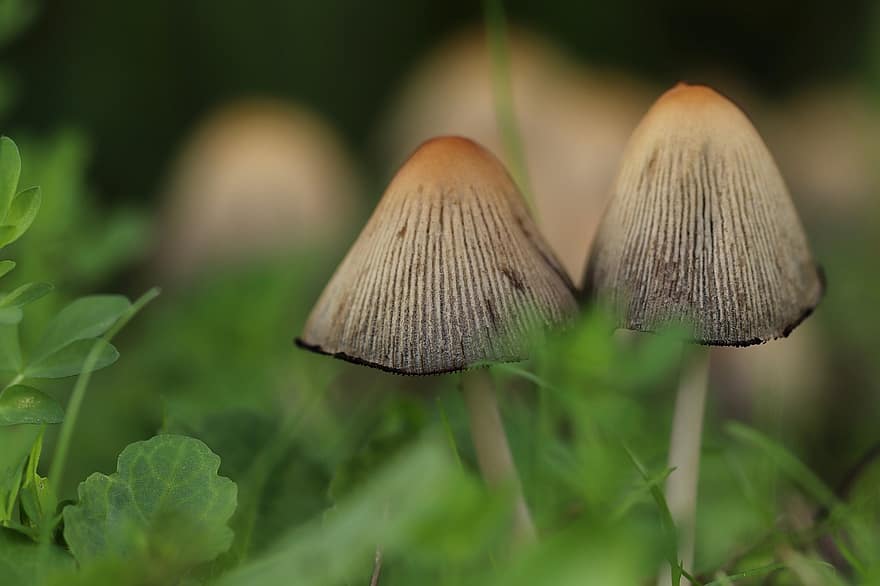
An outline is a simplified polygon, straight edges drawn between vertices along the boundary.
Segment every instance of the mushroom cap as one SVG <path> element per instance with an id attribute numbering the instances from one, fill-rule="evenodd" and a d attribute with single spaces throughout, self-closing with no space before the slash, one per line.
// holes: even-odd
<path id="1" fill-rule="evenodd" d="M 298 345 L 317 352 L 401 374 L 437 374 L 465 369 L 482 363 L 525 359 L 532 330 L 560 324 L 577 311 L 572 283 L 536 229 L 519 191 L 503 166 L 490 152 L 471 140 L 459 137 L 438 137 L 423 143 L 397 172 L 367 224 L 325 288 L 308 319 Z"/>
<path id="2" fill-rule="evenodd" d="M 595 240 L 587 270 L 584 293 L 609 303 L 620 327 L 651 332 L 671 323 L 690 329 L 696 343 L 745 346 L 788 335 L 817 305 L 825 289 L 820 270 L 814 262 L 800 221 L 778 168 L 754 127 L 740 109 L 709 87 L 678 84 L 658 99 L 633 133 L 614 187 L 614 193 Z"/>
<path id="3" fill-rule="evenodd" d="M 877 161 L 876 153 L 880 151 L 880 119 L 871 94 L 858 86 L 835 84 L 815 87 L 799 92 L 778 106 L 768 117 L 764 133 L 788 182 L 803 216 L 825 224 L 853 220 L 870 211 L 874 200 Z"/>
<path id="4" fill-rule="evenodd" d="M 589 248 L 608 200 L 616 171 L 631 131 L 655 96 L 655 92 L 621 72 L 593 67 L 574 60 L 552 41 L 528 29 L 511 26 L 509 39 L 511 91 L 524 151 L 527 174 L 533 195 L 535 220 L 560 262 L 576 283 L 582 279 Z M 380 149 L 388 161 L 400 161 L 415 145 L 434 135 L 464 134 L 503 156 L 503 141 L 498 128 L 491 74 L 491 57 L 483 28 L 468 26 L 442 41 L 420 60 L 402 85 L 382 126 Z"/>
<path id="5" fill-rule="evenodd" d="M 269 99 L 247 98 L 225 104 L 206 118 L 186 142 L 170 174 L 157 239 L 156 270 L 167 283 L 185 282 L 201 272 L 285 253 L 304 247 L 326 244 L 350 230 L 360 188 L 355 168 L 343 142 L 334 129 L 317 115 L 294 104 Z"/>

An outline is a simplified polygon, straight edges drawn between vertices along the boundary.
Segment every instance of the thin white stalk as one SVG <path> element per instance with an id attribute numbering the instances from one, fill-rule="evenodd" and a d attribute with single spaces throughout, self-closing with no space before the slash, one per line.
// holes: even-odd
<path id="1" fill-rule="evenodd" d="M 709 350 L 699 349 L 685 361 L 677 394 L 669 450 L 669 467 L 674 469 L 667 479 L 665 496 L 671 515 L 677 526 L 679 539 L 678 558 L 686 570 L 691 571 L 694 559 L 697 497 L 702 432 L 709 373 Z M 671 586 L 671 569 L 665 565 L 658 580 L 658 586 Z M 682 577 L 681 585 L 687 583 Z"/>
<path id="2" fill-rule="evenodd" d="M 462 374 L 462 391 L 469 415 L 471 433 L 481 474 L 489 487 L 504 486 L 512 487 L 514 491 L 515 511 L 513 533 L 514 541 L 519 544 L 535 542 L 536 533 L 529 509 L 524 498 L 520 481 L 503 426 L 492 380 L 487 368 L 479 368 Z"/>

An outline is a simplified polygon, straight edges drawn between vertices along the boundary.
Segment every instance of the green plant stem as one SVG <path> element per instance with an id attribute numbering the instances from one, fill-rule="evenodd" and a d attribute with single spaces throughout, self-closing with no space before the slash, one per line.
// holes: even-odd
<path id="1" fill-rule="evenodd" d="M 84 361 L 82 370 L 73 389 L 59 434 L 48 477 L 49 494 L 56 498 L 61 485 L 67 455 L 74 427 L 94 368 L 100 355 L 102 344 L 96 341 Z M 157 288 L 152 288 L 135 301 L 129 308 L 101 338 L 104 342 L 108 342 L 148 303 L 157 297 L 161 291 Z M 41 527 L 39 538 L 41 546 L 41 556 L 39 583 L 45 579 L 50 551 L 50 537 L 61 517 L 60 513 L 54 520 L 48 519 Z"/>
<path id="2" fill-rule="evenodd" d="M 251 494 L 249 498 L 240 493 L 238 511 L 246 518 L 237 538 L 236 564 L 241 565 L 249 555 L 263 493 L 270 481 L 273 468 L 280 463 L 292 444 L 294 433 L 305 418 L 312 414 L 312 410 L 324 396 L 320 391 L 307 398 L 299 410 L 286 413 L 271 441 L 255 457 L 246 477 L 249 488 L 246 494 Z"/>
<path id="3" fill-rule="evenodd" d="M 690 570 L 694 560 L 697 495 L 702 432 L 709 373 L 709 351 L 698 347 L 691 356 L 685 358 L 675 404 L 669 452 L 669 468 L 673 469 L 667 479 L 665 496 L 671 515 L 678 528 L 678 559 L 685 569 Z M 658 581 L 658 586 L 668 586 L 672 581 L 670 568 L 663 568 Z"/>
<path id="4" fill-rule="evenodd" d="M 533 214 L 537 214 L 528 176 L 526 159 L 514 112 L 509 49 L 506 20 L 502 0 L 484 0 L 484 10 L 491 63 L 492 86 L 497 122 L 507 160 L 511 173 Z"/>
<path id="5" fill-rule="evenodd" d="M 464 468 L 460 456 L 453 431 L 451 425 L 439 396 L 437 399 L 437 404 L 442 425 L 452 454 L 459 469 L 463 470 Z"/>
<path id="6" fill-rule="evenodd" d="M 18 384 L 23 381 L 24 378 L 22 374 L 19 373 L 8 383 L 0 390 L 0 399 L 7 389 Z"/>
<path id="7" fill-rule="evenodd" d="M 461 374 L 462 391 L 469 416 L 471 433 L 481 474 L 489 487 L 506 486 L 513 486 L 515 512 L 513 534 L 515 543 L 528 543 L 536 541 L 536 533 L 529 509 L 524 498 L 521 484 L 503 426 L 493 383 L 487 368 L 479 368 Z"/>
<path id="8" fill-rule="evenodd" d="M 67 456 L 72 435 L 91 375 L 104 345 L 96 341 L 83 363 L 83 369 L 76 382 L 70 398 L 61 428 L 49 472 L 48 481 L 52 494 L 56 496 L 61 485 Z M 139 298 L 102 337 L 103 342 L 109 342 L 122 328 L 131 319 L 148 303 L 159 295 L 159 289 L 153 288 Z"/>
<path id="9" fill-rule="evenodd" d="M 374 557 L 374 566 L 370 581 L 370 586 L 378 586 L 382 567 L 383 555 L 381 546 L 377 546 Z"/>

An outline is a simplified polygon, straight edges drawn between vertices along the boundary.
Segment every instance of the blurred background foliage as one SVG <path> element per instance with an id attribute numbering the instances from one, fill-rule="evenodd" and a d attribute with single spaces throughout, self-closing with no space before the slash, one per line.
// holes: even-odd
<path id="1" fill-rule="evenodd" d="M 652 336 L 609 338 L 607 325 L 592 313 L 528 364 L 496 368 L 506 425 L 544 541 L 513 561 L 505 550 L 506 494 L 488 494 L 478 481 L 455 376 L 405 379 L 294 350 L 292 339 L 397 165 L 424 138 L 443 131 L 469 134 L 502 155 L 494 119 L 479 4 L 457 0 L 133 2 L 0 0 L 0 133 L 16 137 L 24 161 L 22 186 L 42 185 L 43 207 L 31 230 L 10 249 L 15 279 L 52 281 L 57 292 L 28 308 L 30 337 L 69 299 L 94 291 L 134 293 L 156 283 L 166 292 L 118 341 L 123 356 L 115 367 L 95 375 L 76 433 L 63 499 L 92 471 L 112 472 L 123 446 L 162 431 L 199 436 L 222 458 L 220 471 L 240 486 L 232 549 L 184 583 L 221 576 L 224 584 L 277 584 L 294 575 L 307 584 L 368 583 L 377 545 L 384 551 L 382 584 L 637 584 L 654 574 L 667 546 L 650 488 L 662 483 L 678 357 L 676 345 Z M 654 97 L 680 79 L 710 83 L 745 107 L 777 157 L 828 280 L 828 295 L 818 310 L 791 338 L 758 348 L 715 351 L 701 478 L 696 571 L 706 577 L 765 567 L 751 583 L 836 583 L 822 562 L 836 565 L 840 577 L 880 584 L 879 467 L 867 456 L 880 440 L 880 273 L 876 270 L 880 241 L 880 10 L 869 0 L 839 2 L 551 1 L 505 1 L 512 31 L 514 101 L 543 230 L 576 280 L 628 134 Z M 110 559 L 58 583 L 169 583 L 159 556 L 125 566 Z M 69 385 L 46 388 L 63 401 Z M 647 482 L 627 453 L 645 466 Z"/>

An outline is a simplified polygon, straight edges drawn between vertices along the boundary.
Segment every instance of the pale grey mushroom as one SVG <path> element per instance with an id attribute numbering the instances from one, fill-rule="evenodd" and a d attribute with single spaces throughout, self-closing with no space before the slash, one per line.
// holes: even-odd
<path id="1" fill-rule="evenodd" d="M 820 303 L 825 283 L 810 250 L 804 230 L 782 177 L 768 149 L 746 115 L 730 101 L 708 87 L 680 83 L 660 97 L 644 117 L 630 138 L 609 204 L 594 241 L 584 285 L 584 295 L 610 307 L 619 327 L 641 331 L 655 331 L 671 327 L 686 329 L 691 340 L 706 345 L 747 346 L 786 336 Z M 698 469 L 709 365 L 708 352 L 696 352 L 683 370 L 676 401 L 669 452 L 670 473 L 665 494 L 672 515 L 679 527 L 679 560 L 690 570 L 694 554 Z M 665 569 L 657 583 L 666 586 L 671 580 Z"/>
<path id="2" fill-rule="evenodd" d="M 399 374 L 441 374 L 502 361 L 526 359 L 534 333 L 563 324 L 578 311 L 572 283 L 535 226 L 519 190 L 499 160 L 475 142 L 461 137 L 438 137 L 421 144 L 394 177 L 368 223 L 329 282 L 310 315 L 297 344 L 306 349 Z M 493 386 L 484 367 L 462 375 L 462 391 L 470 418 L 472 436 L 480 470 L 489 485 L 512 484 L 515 489 L 514 536 L 518 541 L 532 541 L 536 534 L 504 432 Z"/>
<path id="3" fill-rule="evenodd" d="M 589 295 L 609 302 L 622 328 L 652 332 L 673 322 L 691 329 L 694 340 L 702 344 L 746 346 L 785 336 L 815 308 L 823 293 L 823 279 L 809 248 L 803 227 L 773 157 L 743 111 L 709 87 L 679 84 L 659 98 L 635 130 L 625 153 L 612 198 L 595 239 L 584 288 Z"/>
<path id="4" fill-rule="evenodd" d="M 501 163 L 482 146 L 461 137 L 439 137 L 423 143 L 395 175 L 369 221 L 317 301 L 297 342 L 307 349 L 402 374 L 435 374 L 462 370 L 481 363 L 525 360 L 532 330 L 561 324 L 577 311 L 573 285 L 539 233 L 519 191 Z"/>

